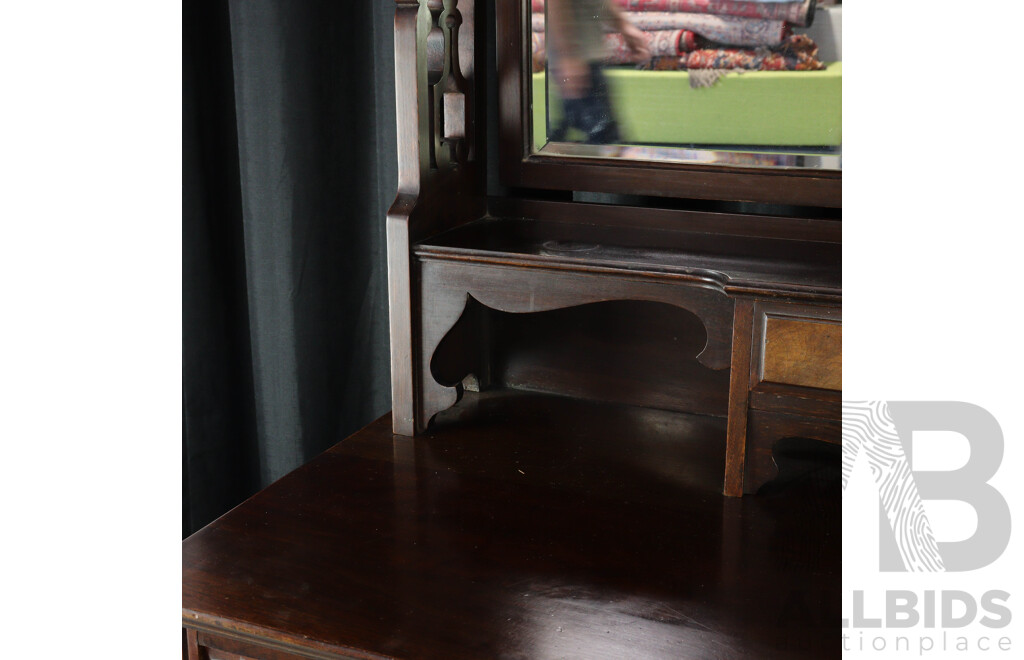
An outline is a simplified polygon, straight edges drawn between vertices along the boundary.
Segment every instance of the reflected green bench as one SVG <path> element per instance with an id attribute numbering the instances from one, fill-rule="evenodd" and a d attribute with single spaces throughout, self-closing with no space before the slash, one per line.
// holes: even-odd
<path id="1" fill-rule="evenodd" d="M 834 61 L 823 71 L 733 73 L 722 78 L 712 87 L 694 89 L 690 87 L 688 71 L 649 71 L 609 68 L 606 72 L 619 123 L 626 142 L 648 144 L 785 146 L 827 147 L 841 145 L 841 111 L 842 63 Z M 533 76 L 534 145 L 538 150 L 546 143 L 545 102 L 545 72 Z M 557 121 L 561 114 L 560 100 L 554 98 L 552 121 Z"/>

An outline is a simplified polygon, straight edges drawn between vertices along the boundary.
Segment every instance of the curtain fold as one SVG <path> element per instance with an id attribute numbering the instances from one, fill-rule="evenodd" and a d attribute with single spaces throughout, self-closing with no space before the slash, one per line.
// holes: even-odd
<path id="1" fill-rule="evenodd" d="M 394 106 L 381 86 L 392 80 L 391 10 L 382 3 L 290 2 L 283 0 L 185 2 L 184 120 L 185 344 L 183 348 L 184 472 L 183 533 L 194 530 L 390 409 L 384 217 L 395 191 Z"/>

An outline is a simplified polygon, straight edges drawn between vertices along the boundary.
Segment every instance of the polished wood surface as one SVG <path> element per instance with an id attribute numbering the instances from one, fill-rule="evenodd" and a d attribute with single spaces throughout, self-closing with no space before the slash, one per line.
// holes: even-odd
<path id="1" fill-rule="evenodd" d="M 183 546 L 183 625 L 199 632 L 198 641 L 246 657 L 555 658 L 819 659 L 839 655 L 835 640 L 840 618 L 840 497 L 838 460 L 807 457 L 807 447 L 783 462 L 785 482 L 755 497 L 732 499 L 719 495 L 724 454 L 723 419 L 503 391 L 467 397 L 438 418 L 435 431 L 416 439 L 392 435 L 389 418 L 382 418 L 187 539 Z"/>
<path id="2" fill-rule="evenodd" d="M 634 277 L 690 279 L 700 278 L 728 293 L 754 293 L 771 296 L 786 294 L 792 298 L 833 303 L 841 298 L 841 245 L 828 242 L 815 242 L 638 227 L 491 217 L 469 223 L 414 245 L 414 252 L 420 258 L 514 266 L 607 273 L 626 272 Z"/>
<path id="3" fill-rule="evenodd" d="M 490 381 L 492 385 L 559 394 L 611 403 L 621 403 L 674 411 L 726 416 L 730 372 L 707 368 L 696 357 L 706 343 L 706 333 L 700 319 L 675 305 L 642 301 L 612 301 L 535 314 L 514 314 L 490 312 L 489 334 L 482 337 L 492 345 Z M 458 347 L 446 337 L 435 358 L 434 368 Z"/>
<path id="4" fill-rule="evenodd" d="M 787 435 L 772 437 L 762 429 L 753 448 L 747 436 L 749 410 L 759 407 L 768 411 L 824 417 L 827 426 L 837 415 L 831 393 L 841 381 L 841 299 L 840 244 L 827 241 L 799 241 L 757 234 L 754 222 L 731 234 L 694 231 L 707 217 L 679 215 L 671 219 L 658 214 L 639 227 L 628 227 L 611 219 L 599 223 L 490 217 L 467 223 L 412 246 L 421 311 L 414 334 L 417 338 L 415 432 L 425 431 L 434 415 L 456 402 L 463 377 L 473 373 L 499 374 L 503 370 L 487 361 L 507 350 L 500 342 L 509 338 L 493 332 L 487 336 L 498 343 L 488 351 L 470 347 L 463 320 L 473 305 L 515 314 L 536 313 L 609 301 L 644 301 L 672 305 L 695 315 L 707 340 L 697 356 L 702 366 L 720 370 L 730 368 L 728 379 L 728 453 L 723 490 L 730 497 L 757 491 L 774 473 L 770 455 L 774 443 Z M 685 403 L 665 403 L 685 390 L 655 367 L 645 387 L 632 390 L 631 404 L 721 415 L 723 401 L 714 396 L 715 384 L 700 371 L 691 370 L 691 388 L 711 383 L 710 396 L 687 396 Z M 611 387 L 586 387 L 558 366 L 538 389 L 606 400 Z M 602 377 L 608 364 L 622 358 L 611 338 L 604 353 L 576 363 L 576 374 Z M 463 368 L 444 370 L 436 353 L 453 342 L 481 360 L 451 360 Z M 765 363 L 770 377 L 796 390 L 776 389 L 770 395 L 757 389 L 765 379 Z M 748 450 L 760 464 L 748 470 L 745 461 Z M 535 383 L 513 379 L 505 384 L 530 388 Z M 809 424 L 801 422 L 788 428 L 798 436 Z M 620 371 L 620 390 L 633 377 Z M 619 327 L 623 338 L 631 333 Z M 646 370 L 650 362 L 636 364 Z M 671 224 L 681 219 L 683 228 Z"/>
<path id="5" fill-rule="evenodd" d="M 837 323 L 822 322 L 770 317 L 765 321 L 763 361 L 761 367 L 763 381 L 832 390 L 842 390 L 842 326 Z"/>
<path id="6" fill-rule="evenodd" d="M 707 340 L 697 347 L 696 360 L 710 369 L 728 368 L 731 348 L 732 303 L 712 274 L 683 272 L 664 275 L 657 273 L 639 278 L 626 271 L 617 277 L 609 270 L 597 272 L 553 259 L 543 261 L 551 268 L 526 266 L 492 261 L 479 262 L 433 255 L 427 257 L 417 251 L 417 295 L 424 302 L 415 332 L 418 337 L 416 432 L 424 432 L 434 415 L 452 405 L 457 399 L 459 383 L 466 374 L 456 374 L 447 382 L 440 382 L 433 368 L 433 358 L 445 337 L 455 328 L 473 300 L 492 310 L 519 314 L 542 312 L 616 300 L 640 300 L 673 305 L 694 314 L 704 326 Z"/>
<path id="7" fill-rule="evenodd" d="M 753 303 L 753 332 L 749 364 L 746 369 L 747 409 L 742 453 L 736 446 L 742 439 L 730 436 L 730 455 L 743 453 L 742 472 L 743 493 L 753 493 L 776 476 L 776 467 L 771 454 L 780 439 L 794 437 L 838 443 L 840 438 L 841 390 L 841 306 L 838 301 L 825 305 L 807 305 L 784 299 L 756 299 Z M 769 332 L 770 325 L 778 323 L 774 332 Z M 741 391 L 733 389 L 731 395 L 739 396 Z M 735 488 L 729 494 L 740 494 Z"/>
<path id="8" fill-rule="evenodd" d="M 475 21 L 478 2 L 420 2 L 416 0 L 395 0 L 394 44 L 398 182 L 396 197 L 386 217 L 391 356 L 393 421 L 395 430 L 408 434 L 415 433 L 414 412 L 419 395 L 416 389 L 417 330 L 420 300 L 415 297 L 410 248 L 414 242 L 478 218 L 485 214 L 483 130 L 487 107 L 482 81 L 487 79 L 484 48 L 476 48 L 484 31 L 484 21 Z M 427 51 L 433 47 L 435 56 L 432 61 Z"/>
<path id="9" fill-rule="evenodd" d="M 757 238 L 775 238 L 827 243 L 842 243 L 841 210 L 803 209 L 788 208 L 788 212 L 803 211 L 798 215 L 769 215 L 762 213 L 731 213 L 718 211 L 617 204 L 605 204 L 544 200 L 515 197 L 490 197 L 488 201 L 488 215 L 494 218 L 528 218 L 540 221 L 590 225 L 596 227 L 611 227 L 637 232 L 641 235 L 650 230 L 659 230 Z M 661 199 L 660 204 L 684 204 L 680 201 Z"/>
<path id="10" fill-rule="evenodd" d="M 724 494 L 735 497 L 743 495 L 744 483 L 747 427 L 750 389 L 748 384 L 753 332 L 753 301 L 741 299 L 736 302 L 733 330 L 733 345 L 730 375 L 724 484 L 723 489 Z"/>

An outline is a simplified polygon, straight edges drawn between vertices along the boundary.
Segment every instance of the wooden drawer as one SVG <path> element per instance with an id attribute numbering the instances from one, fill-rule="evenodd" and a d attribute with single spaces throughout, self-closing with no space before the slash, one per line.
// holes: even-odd
<path id="1" fill-rule="evenodd" d="M 754 342 L 754 385 L 765 383 L 838 391 L 842 390 L 842 337 L 841 310 L 834 308 L 773 304 L 766 303 L 758 306 L 755 315 Z"/>
<path id="2" fill-rule="evenodd" d="M 255 638 L 245 641 L 228 636 L 186 628 L 186 654 L 182 660 L 303 660 L 309 657 L 341 657 L 322 650 L 314 656 L 298 655 L 283 649 L 290 644 L 268 637 L 264 639 Z M 303 650 L 296 647 L 296 651 Z M 314 649 L 304 649 L 309 651 Z"/>

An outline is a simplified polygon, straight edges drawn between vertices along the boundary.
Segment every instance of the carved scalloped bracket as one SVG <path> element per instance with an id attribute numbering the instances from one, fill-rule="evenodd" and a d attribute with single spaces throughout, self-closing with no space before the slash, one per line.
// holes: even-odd
<path id="1" fill-rule="evenodd" d="M 435 414 L 454 405 L 462 394 L 457 387 L 443 385 L 437 382 L 432 375 L 431 362 L 434 353 L 444 337 L 455 325 L 466 309 L 469 302 L 469 295 L 463 289 L 448 289 L 442 288 L 432 292 L 430 305 L 422 308 L 420 340 L 416 358 L 419 363 L 417 374 L 417 400 L 415 408 L 415 433 L 419 434 L 425 431 L 429 422 Z"/>
<path id="2" fill-rule="evenodd" d="M 651 283 L 639 289 L 632 283 L 612 278 L 602 278 L 602 287 L 593 287 L 593 276 L 571 273 L 552 274 L 543 288 L 533 287 L 534 281 L 524 280 L 511 287 L 509 269 L 460 264 L 448 264 L 442 269 L 424 263 L 420 285 L 423 291 L 429 291 L 431 304 L 424 307 L 419 346 L 418 394 L 416 433 L 423 432 L 435 414 L 453 405 L 459 397 L 458 388 L 440 384 L 433 378 L 431 360 L 438 347 L 465 311 L 470 299 L 490 309 L 510 313 L 530 313 L 575 307 L 580 305 L 617 300 L 643 300 L 671 305 L 687 310 L 700 320 L 707 334 L 706 344 L 697 355 L 697 360 L 706 367 L 719 370 L 730 366 L 733 311 L 734 301 L 718 287 L 709 282 L 694 282 L 686 285 L 661 283 Z"/>

